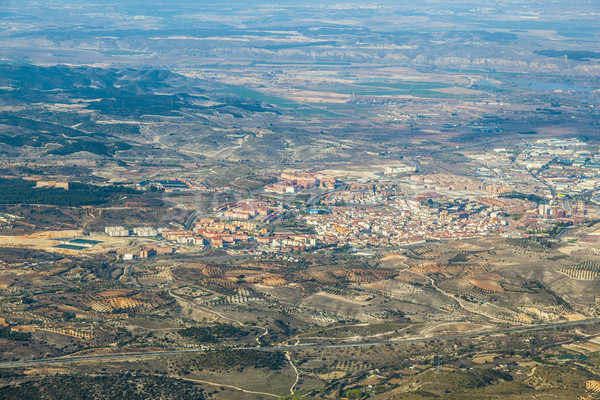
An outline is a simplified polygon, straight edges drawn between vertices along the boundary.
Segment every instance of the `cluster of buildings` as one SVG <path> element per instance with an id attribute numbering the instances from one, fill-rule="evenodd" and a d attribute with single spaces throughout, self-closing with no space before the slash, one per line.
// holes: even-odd
<path id="1" fill-rule="evenodd" d="M 133 235 L 139 237 L 157 238 L 161 236 L 168 240 L 173 240 L 179 243 L 188 243 L 173 236 L 173 232 L 178 232 L 164 228 L 156 228 L 147 226 L 139 227 L 135 227 L 131 229 L 121 226 L 107 226 L 105 229 L 105 234 L 112 237 L 128 237 Z M 146 244 L 141 250 L 138 255 L 131 253 L 122 254 L 122 260 L 132 260 L 136 258 L 140 258 L 143 259 L 158 255 L 173 254 L 176 250 L 170 246 L 164 246 L 156 244 Z"/>
<path id="2" fill-rule="evenodd" d="M 588 214 L 588 209 L 584 207 L 580 206 L 576 204 L 572 205 L 567 202 L 560 204 L 557 203 L 553 204 L 543 204 L 539 205 L 538 210 L 540 216 L 552 216 L 558 218 L 565 218 L 573 216 L 577 216 L 586 217 Z"/>
<path id="3" fill-rule="evenodd" d="M 364 182 L 351 185 L 349 190 L 333 193 L 323 198 L 322 203 L 332 206 L 327 213 L 307 212 L 303 217 L 309 225 L 313 226 L 317 234 L 317 238 L 325 243 L 332 243 L 337 241 L 338 245 L 365 246 L 394 246 L 434 239 L 463 239 L 495 235 L 510 237 L 521 237 L 532 231 L 549 230 L 558 222 L 580 223 L 592 218 L 589 205 L 567 200 L 552 200 L 547 204 L 539 205 L 525 196 L 502 194 L 508 191 L 508 186 L 503 184 L 490 184 L 474 179 L 448 174 L 432 174 L 421 176 L 414 176 L 405 184 L 384 184 L 377 182 Z"/>
<path id="4" fill-rule="evenodd" d="M 415 172 L 415 166 L 409 165 L 398 165 L 394 166 L 387 166 L 385 169 L 384 174 L 387 175 L 393 175 L 398 174 Z"/>
<path id="5" fill-rule="evenodd" d="M 155 238 L 161 236 L 166 239 L 180 243 L 191 243 L 191 241 L 186 240 L 186 236 L 192 236 L 193 232 L 179 229 L 175 230 L 165 227 L 157 228 L 148 226 L 136 227 L 130 229 L 123 226 L 107 226 L 105 229 L 105 235 L 112 237 L 127 237 L 131 236 Z M 189 234 L 185 233 L 189 232 Z"/>
<path id="6" fill-rule="evenodd" d="M 314 235 L 280 234 L 272 235 L 267 228 L 262 228 L 254 222 L 240 221 L 222 222 L 215 219 L 205 218 L 197 221 L 195 229 L 195 234 L 199 237 L 203 238 L 214 247 L 223 247 L 239 243 L 253 242 L 264 250 L 268 247 L 270 249 L 277 249 L 283 252 L 302 251 L 309 247 L 317 246 L 318 242 Z"/>
<path id="7" fill-rule="evenodd" d="M 542 139 L 517 145 L 515 149 L 497 148 L 487 152 L 469 155 L 473 160 L 483 166 L 476 169 L 477 176 L 489 184 L 506 184 L 515 190 L 530 193 L 535 193 L 550 198 L 559 194 L 574 196 L 590 194 L 600 200 L 600 155 L 597 150 L 590 148 L 587 144 L 576 139 Z"/>
<path id="8" fill-rule="evenodd" d="M 164 231 L 168 231 L 168 228 L 157 228 L 145 226 L 139 227 L 135 227 L 132 229 L 127 228 L 123 226 L 106 226 L 105 229 L 105 234 L 112 237 L 126 237 L 130 236 L 147 237 L 155 237 L 159 235 Z"/>
<path id="9" fill-rule="evenodd" d="M 111 237 L 121 237 L 130 236 L 131 232 L 129 229 L 122 226 L 108 226 L 106 227 L 105 228 L 105 234 Z"/>
<path id="10" fill-rule="evenodd" d="M 176 230 L 165 230 L 161 232 L 163 238 L 169 241 L 175 242 L 179 244 L 187 244 L 191 245 L 204 246 L 204 239 L 196 234 L 192 231 L 187 230 L 183 229 L 178 229 Z"/>
<path id="11" fill-rule="evenodd" d="M 533 193 L 542 196 L 550 196 L 548 188 L 541 180 L 536 177 L 525 167 L 514 162 L 516 155 L 514 152 L 503 148 L 498 148 L 484 153 L 471 154 L 469 156 L 477 165 L 474 170 L 476 177 L 480 179 L 485 183 L 487 192 L 498 194 L 500 193 L 516 191 L 526 193 Z"/>
<path id="12" fill-rule="evenodd" d="M 538 175 L 548 186 L 553 188 L 554 192 L 558 194 L 577 196 L 586 193 L 600 193 L 600 157 L 597 158 L 597 164 L 592 164 L 576 165 L 574 162 L 558 160 L 545 167 Z"/>
<path id="13" fill-rule="evenodd" d="M 195 233 L 196 235 L 205 239 L 212 247 L 221 248 L 228 245 L 243 242 L 247 242 L 257 235 L 265 235 L 269 233 L 266 228 L 259 229 L 259 225 L 255 222 L 245 221 L 237 221 L 223 222 L 217 219 L 207 218 L 196 220 Z"/>
<path id="14" fill-rule="evenodd" d="M 413 174 L 404 178 L 391 175 L 414 171 L 408 166 L 389 167 L 381 181 L 360 180 L 349 184 L 345 190 L 329 191 L 320 197 L 320 205 L 307 210 L 298 217 L 314 229 L 312 234 L 273 234 L 265 227 L 278 219 L 287 217 L 288 209 L 295 209 L 294 204 L 282 205 L 271 200 L 251 199 L 220 205 L 214 209 L 215 217 L 197 219 L 193 230 L 146 227 L 137 227 L 130 230 L 121 226 L 105 227 L 108 236 L 160 237 L 173 243 L 219 248 L 239 245 L 233 251 L 275 254 L 333 246 L 397 246 L 434 239 L 451 240 L 490 236 L 521 237 L 533 232 L 551 231 L 557 222 L 581 223 L 598 217 L 599 212 L 589 205 L 560 195 L 557 190 L 576 191 L 575 186 L 591 190 L 600 189 L 600 155 L 590 153 L 579 141 L 551 139 L 522 144 L 510 150 L 500 148 L 469 156 L 477 164 L 475 177 L 468 177 L 450 173 L 436 174 Z M 265 192 L 294 193 L 315 188 L 334 189 L 341 183 L 336 178 L 313 172 L 284 172 L 276 175 L 279 181 L 265 187 Z M 140 258 L 173 252 L 172 247 L 148 246 L 141 251 Z M 198 182 L 181 179 L 169 182 L 189 188 L 199 188 Z"/>
<path id="15" fill-rule="evenodd" d="M 16 220 L 20 219 L 21 217 L 11 214 L 3 212 L 0 212 L 0 224 L 9 224 Z M 1 226 L 2 228 L 9 227 L 11 226 L 9 225 L 5 225 L 7 226 Z"/>
<path id="16" fill-rule="evenodd" d="M 340 245 L 361 246 L 367 245 L 378 246 L 396 246 L 424 241 L 428 239 L 462 239 L 487 236 L 498 232 L 502 226 L 507 225 L 500 218 L 481 213 L 472 213 L 465 211 L 442 210 L 431 208 L 416 200 L 406 199 L 393 199 L 386 204 L 390 207 L 357 207 L 345 208 L 339 207 L 333 208 L 331 213 L 322 215 L 308 214 L 304 216 L 306 223 L 313 226 L 318 236 L 326 242 L 336 242 Z"/>
<path id="17" fill-rule="evenodd" d="M 476 199 L 477 203 L 484 205 L 494 210 L 501 210 L 509 214 L 522 214 L 528 211 L 533 210 L 537 208 L 537 203 L 530 201 L 516 198 L 502 197 L 480 197 Z"/>
<path id="18" fill-rule="evenodd" d="M 215 248 L 222 248 L 237 244 L 253 243 L 252 248 L 248 247 L 247 252 L 258 252 L 262 253 L 303 251 L 309 248 L 313 248 L 321 244 L 315 235 L 285 234 L 277 234 L 273 235 L 265 228 L 260 228 L 256 222 L 240 221 L 223 222 L 219 220 L 210 218 L 204 218 L 197 221 L 194 230 L 188 230 L 182 229 L 161 231 L 162 238 L 172 243 L 193 245 L 202 248 L 207 244 Z M 163 246 L 156 244 L 147 245 L 141 250 L 139 258 L 146 258 L 158 255 L 174 253 L 174 248 L 170 246 Z M 133 259 L 134 255 L 129 254 L 126 259 Z"/>
<path id="19" fill-rule="evenodd" d="M 145 259 L 153 256 L 162 255 L 168 255 L 174 253 L 174 248 L 169 246 L 162 246 L 155 244 L 150 245 L 146 246 L 140 251 L 139 258 Z"/>
<path id="20" fill-rule="evenodd" d="M 133 229 L 133 233 L 138 236 L 141 237 L 154 237 L 158 235 L 160 233 L 159 230 L 153 227 L 134 227 Z"/>
<path id="21" fill-rule="evenodd" d="M 485 191 L 498 194 L 513 191 L 510 187 L 500 184 L 487 184 L 481 179 L 477 179 L 451 174 L 431 174 L 427 175 L 412 175 L 410 178 L 412 182 L 423 187 L 425 189 L 443 191 Z"/>
<path id="22" fill-rule="evenodd" d="M 396 185 L 387 183 L 385 184 L 369 182 L 355 182 L 350 185 L 348 190 L 340 191 L 328 194 L 322 198 L 321 203 L 325 205 L 338 205 L 342 204 L 355 205 L 376 205 L 383 204 L 390 196 L 400 194 L 403 190 Z"/>
<path id="23" fill-rule="evenodd" d="M 585 149 L 586 144 L 576 139 L 541 139 L 531 143 L 525 143 L 518 146 L 520 152 L 515 159 L 515 163 L 524 166 L 530 170 L 538 170 L 557 160 L 561 160 L 572 159 L 576 162 L 585 163 L 590 154 L 589 150 Z"/>
<path id="24" fill-rule="evenodd" d="M 265 186 L 265 191 L 268 192 L 283 194 L 293 194 L 308 189 L 319 187 L 329 189 L 333 189 L 338 186 L 339 182 L 336 177 L 330 177 L 320 173 L 306 172 L 282 172 L 277 177 L 280 181 Z"/>
<path id="25" fill-rule="evenodd" d="M 284 211 L 281 207 L 277 207 L 273 202 L 252 199 L 248 199 L 235 203 L 228 203 L 215 208 L 217 215 L 223 219 L 228 220 L 253 220 L 258 223 L 263 223 L 268 224 L 281 217 Z"/>

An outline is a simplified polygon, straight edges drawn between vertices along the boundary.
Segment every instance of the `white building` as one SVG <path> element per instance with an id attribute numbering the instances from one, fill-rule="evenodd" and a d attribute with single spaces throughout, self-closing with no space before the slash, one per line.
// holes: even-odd
<path id="1" fill-rule="evenodd" d="M 133 230 L 134 234 L 141 237 L 153 237 L 158 235 L 158 230 L 152 227 L 134 227 Z"/>
<path id="2" fill-rule="evenodd" d="M 111 227 L 105 227 L 105 232 L 108 236 L 115 237 L 119 237 L 128 236 L 130 235 L 130 231 L 124 227 L 122 226 L 113 226 Z"/>

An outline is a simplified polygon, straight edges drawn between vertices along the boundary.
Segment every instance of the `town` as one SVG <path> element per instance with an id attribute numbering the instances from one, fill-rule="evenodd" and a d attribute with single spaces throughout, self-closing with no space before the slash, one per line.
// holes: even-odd
<path id="1" fill-rule="evenodd" d="M 0 76 L 0 400 L 298 400 L 302 399 L 407 400 L 600 400 L 600 26 L 598 0 L 550 1 L 288 1 L 60 2 L 2 2 Z"/>
<path id="2" fill-rule="evenodd" d="M 473 163 L 475 178 L 448 173 L 416 174 L 412 169 L 399 166 L 387 167 L 378 178 L 351 180 L 315 172 L 293 171 L 273 174 L 278 182 L 267 185 L 253 197 L 219 205 L 198 215 L 188 229 L 174 229 L 168 226 L 105 226 L 105 234 L 114 237 L 135 237 L 154 242 L 142 245 L 138 254 L 122 254 L 126 260 L 172 254 L 178 249 L 224 248 L 235 254 L 261 255 L 313 251 L 324 248 L 349 248 L 354 251 L 367 248 L 390 248 L 436 240 L 455 240 L 488 237 L 525 238 L 533 235 L 544 237 L 558 227 L 574 227 L 600 218 L 595 198 L 600 194 L 600 158 L 581 141 L 550 139 L 520 143 L 512 150 L 496 148 L 484 153 L 468 154 Z M 308 192 L 311 200 L 309 205 L 298 202 L 298 197 Z M 286 221 L 287 230 L 278 228 L 279 221 Z M 180 182 L 192 182 L 187 179 L 177 178 Z M 299 230 L 294 229 L 295 225 L 307 227 Z M 195 181 L 193 188 L 203 186 Z"/>

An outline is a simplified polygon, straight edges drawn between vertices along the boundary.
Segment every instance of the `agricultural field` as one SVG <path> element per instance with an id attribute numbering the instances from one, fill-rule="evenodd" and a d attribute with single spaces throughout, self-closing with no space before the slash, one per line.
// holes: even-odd
<path id="1" fill-rule="evenodd" d="M 594 1 L 554 2 L 404 2 L 380 0 L 366 4 L 309 0 L 304 2 L 99 2 L 59 3 L 43 0 L 33 3 L 8 1 L 2 11 L 0 74 L 0 398 L 14 400 L 83 399 L 378 399 L 600 399 L 600 178 L 598 9 Z"/>

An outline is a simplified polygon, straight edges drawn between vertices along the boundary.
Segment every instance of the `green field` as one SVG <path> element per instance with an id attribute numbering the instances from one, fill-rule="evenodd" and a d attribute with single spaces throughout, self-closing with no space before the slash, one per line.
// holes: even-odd
<path id="1" fill-rule="evenodd" d="M 354 94 L 358 96 L 391 96 L 408 95 L 418 97 L 447 98 L 461 98 L 465 96 L 436 92 L 435 89 L 448 88 L 454 86 L 448 84 L 432 82 L 408 82 L 401 82 L 392 83 L 382 82 L 368 82 L 352 84 L 339 84 L 299 87 L 297 89 L 321 92 L 325 92 L 350 95 Z"/>
<path id="2" fill-rule="evenodd" d="M 406 90 L 417 90 L 438 89 L 452 87 L 453 85 L 444 83 L 434 82 L 410 81 L 403 81 L 401 82 L 365 82 L 357 83 L 357 85 L 364 86 L 383 88 L 399 89 Z"/>
<path id="3" fill-rule="evenodd" d="M 299 106 L 299 103 L 293 102 L 293 101 L 278 97 L 265 94 L 261 92 L 240 86 L 229 86 L 224 89 L 219 89 L 215 90 L 215 93 L 228 93 L 237 95 L 241 97 L 251 98 L 258 101 L 284 108 L 295 108 Z"/>
<path id="4" fill-rule="evenodd" d="M 270 95 L 251 89 L 239 86 L 228 86 L 227 88 L 215 90 L 214 93 L 229 93 L 237 95 L 241 97 L 249 98 L 279 107 L 284 108 L 291 109 L 303 115 L 324 115 L 334 117 L 342 117 L 342 115 L 323 109 L 315 108 L 310 108 L 303 104 L 287 99 Z"/>
<path id="5" fill-rule="evenodd" d="M 284 62 L 285 61 L 280 62 L 258 61 L 251 64 L 252 66 L 261 65 L 305 65 L 309 66 L 316 65 L 337 65 L 348 66 L 353 64 L 349 62 L 327 62 L 323 61 L 319 62 L 300 62 L 296 61 Z"/>

